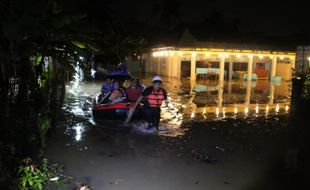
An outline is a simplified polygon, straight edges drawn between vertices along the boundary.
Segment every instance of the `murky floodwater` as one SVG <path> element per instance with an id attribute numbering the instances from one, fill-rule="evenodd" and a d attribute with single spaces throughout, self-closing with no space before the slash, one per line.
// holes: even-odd
<path id="1" fill-rule="evenodd" d="M 89 183 L 97 189 L 148 189 L 203 189 L 207 186 L 211 189 L 239 189 L 255 182 L 263 171 L 264 160 L 269 160 L 271 150 L 282 138 L 281 134 L 286 131 L 287 115 L 289 109 L 290 83 L 273 84 L 265 81 L 250 82 L 227 82 L 220 84 L 216 81 L 200 81 L 193 83 L 188 80 L 180 80 L 168 78 L 164 78 L 164 85 L 168 92 L 170 108 L 162 107 L 162 123 L 166 124 L 169 128 L 155 136 L 131 134 L 121 130 L 110 130 L 111 126 L 118 129 L 124 121 L 109 121 L 96 125 L 92 118 L 91 107 L 93 97 L 100 92 L 102 82 L 85 82 L 68 86 L 62 117 L 48 144 L 46 155 L 50 160 L 64 164 L 66 174 L 71 175 L 79 182 Z M 146 78 L 141 81 L 146 85 L 150 84 L 150 78 Z M 206 164 L 214 158 L 216 164 Z M 137 124 L 143 121 L 133 121 Z"/>
<path id="2" fill-rule="evenodd" d="M 290 95 L 290 82 L 283 82 L 279 84 L 275 84 L 267 81 L 255 81 L 251 82 L 243 81 L 234 81 L 221 84 L 217 81 L 212 80 L 192 82 L 186 79 L 182 80 L 170 78 L 164 78 L 164 87 L 168 90 L 169 107 L 162 106 L 162 116 L 161 123 L 166 124 L 171 129 L 164 132 L 160 132 L 159 135 L 179 136 L 183 134 L 182 125 L 183 121 L 202 121 L 219 120 L 227 118 L 250 118 L 262 116 L 266 118 L 270 116 L 287 114 L 289 109 Z M 75 83 L 67 87 L 67 95 L 63 109 L 70 115 L 71 114 L 83 120 L 82 122 L 70 127 L 69 131 L 74 129 L 76 134 L 76 140 L 81 140 L 83 131 L 85 131 L 84 126 L 86 121 L 91 124 L 95 124 L 91 115 L 91 106 L 94 96 L 100 92 L 102 82 L 93 82 L 85 82 Z M 101 127 L 107 127 L 111 128 L 111 125 L 119 126 L 124 121 L 106 121 L 100 124 Z M 145 78 L 141 81 L 146 85 L 151 84 L 151 78 Z M 140 120 L 132 123 L 139 124 Z"/>

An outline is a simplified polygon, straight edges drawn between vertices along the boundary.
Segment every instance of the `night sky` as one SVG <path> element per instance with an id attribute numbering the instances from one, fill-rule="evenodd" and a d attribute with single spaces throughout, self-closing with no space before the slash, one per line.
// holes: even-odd
<path id="1" fill-rule="evenodd" d="M 284 36 L 301 33 L 310 35 L 310 16 L 309 7 L 305 1 L 298 0 L 292 1 L 285 1 L 259 0 L 261 1 L 221 0 L 214 1 L 208 0 L 172 0 L 180 2 L 180 19 L 184 22 L 189 22 L 193 23 L 200 22 L 211 15 L 215 10 L 221 14 L 226 18 L 231 19 L 239 18 L 241 22 L 240 28 L 242 32 L 257 33 L 274 36 Z M 101 19 L 106 11 L 113 18 L 120 21 L 127 21 L 131 18 L 137 19 L 143 21 L 150 18 L 150 15 L 155 4 L 164 0 L 105 0 L 67 0 L 63 2 L 69 7 L 73 8 L 80 7 L 79 9 L 83 10 L 87 9 L 95 15 L 99 15 L 96 18 Z M 105 7 L 109 7 L 107 11 Z"/>
<path id="2" fill-rule="evenodd" d="M 294 33 L 310 31 L 310 18 L 309 11 L 305 3 L 301 1 L 267 1 L 263 0 L 259 1 L 244 1 L 236 0 L 232 1 L 224 0 L 213 1 L 201 0 L 179 0 L 182 5 L 180 9 L 181 11 L 181 17 L 184 22 L 198 22 L 209 16 L 215 9 L 226 17 L 231 18 L 241 18 L 241 30 L 248 32 L 258 32 L 271 35 L 280 36 L 290 35 Z M 118 0 L 114 0 L 109 3 L 116 17 L 122 20 L 132 16 L 140 19 L 144 19 L 148 15 L 151 10 L 153 5 L 160 0 L 151 1 L 141 0 L 132 0 L 128 1 Z"/>

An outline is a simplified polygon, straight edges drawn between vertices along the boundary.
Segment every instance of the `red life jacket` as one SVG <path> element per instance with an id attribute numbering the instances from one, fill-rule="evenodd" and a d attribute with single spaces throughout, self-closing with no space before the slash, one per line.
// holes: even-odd
<path id="1" fill-rule="evenodd" d="M 143 90 L 142 88 L 138 87 L 130 87 L 126 89 L 126 93 L 128 97 L 128 100 L 133 102 L 138 101 L 136 100 L 140 97 Z"/>
<path id="2" fill-rule="evenodd" d="M 146 96 L 148 103 L 150 107 L 160 107 L 165 98 L 165 97 L 163 89 L 159 89 L 159 91 L 157 91 L 153 90 L 148 96 Z"/>

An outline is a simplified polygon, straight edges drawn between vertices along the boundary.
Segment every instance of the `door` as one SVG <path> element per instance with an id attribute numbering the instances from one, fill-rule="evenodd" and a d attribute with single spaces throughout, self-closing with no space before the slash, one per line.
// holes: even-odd
<path id="1" fill-rule="evenodd" d="M 181 61 L 181 76 L 182 78 L 189 77 L 190 77 L 191 73 L 191 62 L 189 61 Z"/>

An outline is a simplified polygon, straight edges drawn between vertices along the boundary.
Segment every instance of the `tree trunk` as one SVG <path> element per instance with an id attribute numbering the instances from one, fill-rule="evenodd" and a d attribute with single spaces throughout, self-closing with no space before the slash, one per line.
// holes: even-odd
<path id="1" fill-rule="evenodd" d="M 291 104 L 291 112 L 297 112 L 301 111 L 302 107 L 302 95 L 304 80 L 303 78 L 292 78 L 292 87 Z"/>
<path id="2" fill-rule="evenodd" d="M 57 61 L 57 56 L 53 56 L 52 58 L 51 56 L 51 62 L 50 60 L 51 68 L 51 88 L 50 105 L 51 123 L 51 127 L 53 128 L 55 127 L 58 116 L 57 111 L 58 108 L 57 103 Z"/>
<path id="3" fill-rule="evenodd" d="M 5 59 L 4 61 L 3 57 L 0 57 L 0 71 L 1 75 L 0 82 L 1 95 L 0 100 L 1 104 L 2 104 L 0 108 L 0 116 L 1 120 L 0 121 L 3 121 L 4 117 L 6 117 L 8 114 L 8 86 L 9 82 L 7 72 Z"/>

